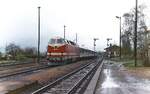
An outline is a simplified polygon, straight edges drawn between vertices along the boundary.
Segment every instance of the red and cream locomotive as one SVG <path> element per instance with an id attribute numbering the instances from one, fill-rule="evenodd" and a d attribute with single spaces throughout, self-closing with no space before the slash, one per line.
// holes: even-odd
<path id="1" fill-rule="evenodd" d="M 91 58 L 95 57 L 95 52 L 93 51 L 82 48 L 80 48 L 77 44 L 73 42 L 68 40 L 64 40 L 64 39 L 60 37 L 55 37 L 57 38 L 51 38 L 48 44 L 47 51 L 47 60 L 49 61 L 48 64 L 49 65 L 60 65 L 72 62 L 78 60 L 87 58 Z"/>

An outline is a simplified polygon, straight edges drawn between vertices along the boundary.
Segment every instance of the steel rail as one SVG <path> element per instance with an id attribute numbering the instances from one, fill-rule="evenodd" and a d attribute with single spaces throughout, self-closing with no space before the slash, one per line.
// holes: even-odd
<path id="1" fill-rule="evenodd" d="M 48 68 L 50 66 L 42 66 L 38 67 L 36 69 L 36 67 L 32 69 L 26 69 L 22 71 L 15 72 L 10 74 L 2 75 L 1 74 L 0 79 L 9 77 L 18 75 L 31 72 L 39 70 Z"/>
<path id="2" fill-rule="evenodd" d="M 91 65 L 92 63 L 89 63 L 80 68 L 79 68 L 77 70 L 75 70 L 72 72 L 60 78 L 59 78 L 53 82 L 33 92 L 32 94 L 40 94 L 46 92 L 49 89 L 59 84 L 58 83 L 62 82 L 63 80 L 65 80 L 70 77 L 76 73 L 87 67 L 87 66 Z M 71 93 L 69 93 L 69 92 L 74 92 L 74 90 L 76 90 L 75 87 L 78 87 L 82 81 L 82 80 L 85 80 L 86 77 L 84 79 L 81 79 L 81 82 L 80 82 L 78 84 L 74 86 L 74 88 L 71 88 L 71 90 L 69 90 L 68 94 L 71 94 Z M 96 69 L 93 69 L 93 68 L 96 68 L 94 67 L 91 69 L 96 70 Z M 102 61 L 102 59 L 100 61 Z M 97 64 L 96 65 L 97 66 Z M 92 70 L 91 71 L 92 72 Z M 90 73 L 89 73 L 90 74 Z M 73 91 L 72 91 L 73 90 Z"/>
<path id="3" fill-rule="evenodd" d="M 17 61 L 13 62 L 15 61 L 12 62 L 10 61 L 6 63 L 0 63 L 0 67 L 6 67 L 19 65 L 31 64 L 35 62 L 32 61 L 23 61 L 21 62 Z"/>
<path id="4" fill-rule="evenodd" d="M 89 76 L 88 82 L 87 83 L 91 80 L 97 69 L 100 65 L 100 64 L 104 64 L 100 62 L 102 62 L 102 60 L 100 60 L 87 74 L 81 79 L 80 80 L 80 81 L 75 84 L 70 90 L 70 91 L 66 93 L 68 94 L 74 94 L 77 90 L 79 87 L 80 85 L 81 87 L 81 85 Z M 80 94 L 83 93 L 86 88 L 87 84 L 84 84 L 86 85 L 82 86 L 81 90 L 78 91 L 78 94 Z M 80 92 L 81 93 L 79 93 L 79 92 Z"/>
<path id="5" fill-rule="evenodd" d="M 64 77 L 59 78 L 53 82 L 39 89 L 32 93 L 33 94 L 40 94 L 44 92 L 48 89 L 54 87 L 52 86 L 56 85 L 63 80 L 69 77 L 74 74 L 83 69 L 89 65 L 91 64 L 89 63 L 83 66 L 84 67 L 79 68 L 76 70 L 75 70 L 72 72 L 63 76 Z"/>

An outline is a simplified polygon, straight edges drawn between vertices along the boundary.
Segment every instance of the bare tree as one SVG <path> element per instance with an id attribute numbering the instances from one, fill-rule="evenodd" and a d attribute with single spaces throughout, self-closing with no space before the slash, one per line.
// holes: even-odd
<path id="1" fill-rule="evenodd" d="M 133 44 L 133 40 L 134 36 L 133 38 L 134 34 L 133 36 L 134 32 L 134 15 L 133 14 L 129 12 L 130 13 L 126 13 L 123 15 L 124 19 L 122 30 L 123 30 L 122 35 L 122 45 L 123 53 L 125 56 L 131 54 L 132 44 Z"/>
<path id="2" fill-rule="evenodd" d="M 21 47 L 13 43 L 10 43 L 7 47 L 6 45 L 5 51 L 6 49 L 6 54 L 8 54 L 12 56 L 12 59 L 16 59 L 17 54 L 18 54 L 22 53 L 22 49 L 20 48 Z"/>
<path id="3" fill-rule="evenodd" d="M 122 42 L 123 48 L 129 48 L 127 49 L 130 51 L 132 50 L 129 50 L 130 49 L 133 47 L 134 39 L 134 22 L 135 14 L 135 10 L 134 8 L 129 11 L 131 12 L 126 13 L 123 15 L 124 19 L 123 27 Z M 145 16 L 144 12 L 143 12 L 146 7 L 145 5 L 139 5 L 138 8 L 138 21 L 137 36 L 137 44 L 138 52 L 138 56 L 141 58 L 145 52 L 144 53 L 145 49 L 144 51 L 145 47 L 145 32 L 147 29 L 146 23 L 145 20 Z"/>
<path id="4" fill-rule="evenodd" d="M 35 57 L 37 52 L 37 49 L 34 47 L 26 47 L 24 50 L 24 52 L 25 56 L 30 57 Z"/>

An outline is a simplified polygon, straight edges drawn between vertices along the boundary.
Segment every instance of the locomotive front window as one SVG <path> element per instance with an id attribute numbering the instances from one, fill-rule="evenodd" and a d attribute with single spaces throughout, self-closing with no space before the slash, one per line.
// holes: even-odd
<path id="1" fill-rule="evenodd" d="M 56 40 L 57 39 L 51 39 L 49 43 L 51 44 L 55 44 Z"/>
<path id="2" fill-rule="evenodd" d="M 57 43 L 60 44 L 64 43 L 64 40 L 62 39 L 57 39 Z"/>

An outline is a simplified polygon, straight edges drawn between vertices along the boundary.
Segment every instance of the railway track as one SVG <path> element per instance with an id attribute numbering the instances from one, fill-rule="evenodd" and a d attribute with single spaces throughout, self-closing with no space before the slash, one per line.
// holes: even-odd
<path id="1" fill-rule="evenodd" d="M 64 76 L 49 84 L 33 92 L 32 94 L 82 94 L 86 88 L 86 87 L 90 81 L 99 65 L 101 64 L 102 60 L 101 58 L 100 60 L 99 60 L 96 62 L 91 63 L 84 66 Z"/>
<path id="2" fill-rule="evenodd" d="M 7 61 L 9 62 L 0 63 L 0 67 L 6 67 L 10 66 L 21 65 L 26 64 L 24 65 L 29 64 L 33 63 L 33 61 L 21 61 L 23 62 L 19 61 Z"/>
<path id="3" fill-rule="evenodd" d="M 4 74 L 2 73 L 6 73 L 9 72 L 7 73 L 12 72 L 15 70 L 20 70 L 33 67 L 37 67 L 41 65 L 37 64 L 34 63 L 34 64 L 33 64 L 33 63 L 31 64 L 24 64 L 20 65 L 22 64 L 18 65 L 10 66 L 0 67 L 0 75 Z"/>
<path id="4" fill-rule="evenodd" d="M 10 73 L 1 74 L 0 77 L 0 81 L 5 81 L 3 80 L 11 79 L 13 77 L 17 77 L 19 75 L 24 75 L 35 72 L 36 71 L 43 69 L 49 68 L 49 66 L 43 66 L 33 67 L 33 66 L 22 70 L 20 70 Z"/>

